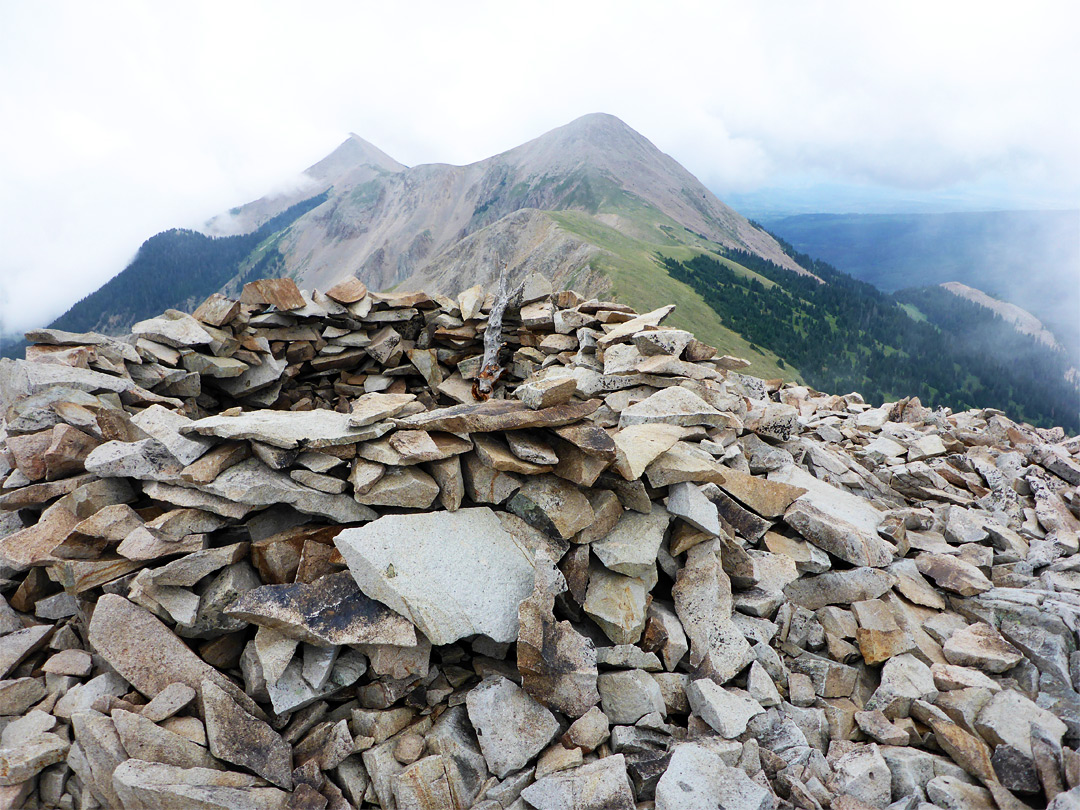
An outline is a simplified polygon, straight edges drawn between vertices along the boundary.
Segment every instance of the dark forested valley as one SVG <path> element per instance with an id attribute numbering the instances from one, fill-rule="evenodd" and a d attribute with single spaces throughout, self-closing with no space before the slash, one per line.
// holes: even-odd
<path id="1" fill-rule="evenodd" d="M 697 290 L 728 326 L 755 344 L 775 352 L 786 363 L 797 368 L 808 383 L 819 390 L 838 393 L 858 391 L 874 402 L 917 395 L 926 406 L 951 408 L 994 407 L 1039 426 L 1061 425 L 1071 432 L 1080 431 L 1080 395 L 1076 386 L 1065 378 L 1070 365 L 1064 352 L 1054 351 L 1015 330 L 995 313 L 934 286 L 888 294 L 785 245 L 794 259 L 821 279 L 797 275 L 768 261 L 741 251 L 726 251 L 730 264 L 703 255 L 686 262 L 662 259 L 669 273 Z M 740 271 L 733 265 L 741 265 L 761 278 Z"/>

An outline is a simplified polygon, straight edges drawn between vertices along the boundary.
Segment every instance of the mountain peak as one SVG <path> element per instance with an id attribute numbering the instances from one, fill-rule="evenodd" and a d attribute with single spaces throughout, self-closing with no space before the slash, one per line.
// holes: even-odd
<path id="1" fill-rule="evenodd" d="M 304 173 L 319 180 L 333 181 L 342 174 L 360 166 L 371 166 L 384 171 L 396 173 L 405 169 L 406 167 L 366 140 L 354 133 L 350 133 L 347 139 L 326 157 L 307 169 Z"/>
<path id="2" fill-rule="evenodd" d="M 595 112 L 583 115 L 564 125 L 563 129 L 569 129 L 573 128 L 600 131 L 605 129 L 619 131 L 628 131 L 638 134 L 621 119 L 612 114 L 603 112 Z"/>
<path id="3" fill-rule="evenodd" d="M 599 112 L 584 115 L 535 139 L 538 142 L 553 141 L 565 144 L 578 144 L 590 147 L 607 149 L 646 144 L 652 146 L 651 142 L 616 116 Z"/>

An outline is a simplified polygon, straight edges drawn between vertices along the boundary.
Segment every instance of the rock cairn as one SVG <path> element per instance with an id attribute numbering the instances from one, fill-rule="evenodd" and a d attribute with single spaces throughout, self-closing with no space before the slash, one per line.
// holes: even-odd
<path id="1" fill-rule="evenodd" d="M 661 323 L 672 307 L 641 315 L 620 304 L 584 299 L 533 276 L 503 322 L 505 374 L 488 402 L 471 398 L 491 301 L 476 287 L 453 299 L 419 293 L 371 294 L 355 279 L 307 295 L 287 279 L 251 282 L 237 302 L 215 294 L 192 315 L 172 311 L 135 325 L 129 338 L 35 330 L 26 360 L 2 361 L 0 461 L 0 807 L 265 810 L 380 807 L 401 810 L 694 810 L 1080 807 L 1080 554 L 1080 440 L 1011 421 L 998 411 L 929 412 L 915 398 L 881 406 L 740 374 L 745 364 Z"/>

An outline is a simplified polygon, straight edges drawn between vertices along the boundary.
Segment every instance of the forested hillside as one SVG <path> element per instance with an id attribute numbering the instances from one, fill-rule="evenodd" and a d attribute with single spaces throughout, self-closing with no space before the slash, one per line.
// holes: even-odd
<path id="1" fill-rule="evenodd" d="M 725 251 L 726 257 L 771 281 L 770 286 L 739 273 L 724 263 L 703 255 L 686 262 L 662 259 L 669 273 L 697 290 L 728 326 L 755 344 L 770 349 L 799 371 L 809 384 L 822 391 L 858 391 L 872 402 L 917 395 L 929 407 L 947 406 L 957 410 L 975 407 L 997 407 L 1014 417 L 1042 426 L 1060 425 L 1072 432 L 1080 431 L 1080 398 L 1076 387 L 1066 379 L 1067 357 L 1018 332 L 991 311 L 936 288 L 909 290 L 892 296 L 792 249 L 792 256 L 826 283 L 795 275 L 765 260 L 737 251 Z"/>

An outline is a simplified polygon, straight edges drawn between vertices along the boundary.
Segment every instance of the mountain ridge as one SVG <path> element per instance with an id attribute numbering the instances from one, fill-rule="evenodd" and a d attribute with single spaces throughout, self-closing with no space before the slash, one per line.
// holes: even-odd
<path id="1" fill-rule="evenodd" d="M 303 217 L 278 247 L 284 258 L 286 270 L 305 286 L 324 288 L 353 271 L 373 287 L 382 288 L 402 282 L 461 239 L 515 211 L 530 207 L 542 210 L 582 210 L 607 217 L 617 227 L 634 229 L 635 223 L 617 210 L 626 196 L 655 209 L 691 232 L 725 247 L 751 250 L 795 272 L 805 272 L 782 251 L 777 243 L 715 197 L 685 168 L 615 116 L 594 112 L 511 149 L 463 166 L 435 163 L 405 167 L 355 135 L 308 171 L 319 183 L 333 188 L 325 205 Z M 240 208 L 240 217 L 259 207 L 269 211 L 274 202 L 265 198 Z"/>

